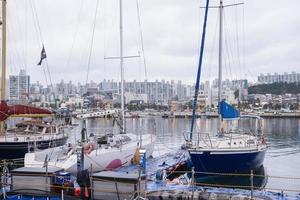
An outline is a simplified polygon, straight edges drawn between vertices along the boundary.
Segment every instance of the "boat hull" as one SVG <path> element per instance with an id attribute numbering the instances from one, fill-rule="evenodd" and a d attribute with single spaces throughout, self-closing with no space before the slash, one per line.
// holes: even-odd
<path id="1" fill-rule="evenodd" d="M 112 146 L 108 147 L 103 146 L 93 150 L 84 154 L 84 164 L 83 169 L 88 169 L 92 167 L 92 171 L 95 172 L 106 170 L 112 170 L 124 166 L 129 165 L 137 149 L 137 145 L 139 141 L 136 135 L 126 134 L 127 136 L 129 135 L 132 141 L 119 147 Z M 66 154 L 64 149 L 57 147 L 55 148 L 49 149 L 42 151 L 32 153 L 28 153 L 25 155 L 24 162 L 25 167 L 40 167 L 44 166 L 44 162 L 45 158 L 49 158 L 48 165 L 53 166 L 61 168 L 69 172 L 73 173 L 77 173 L 77 154 L 73 152 Z M 143 140 L 142 145 L 143 149 L 146 149 L 146 156 L 147 158 L 151 156 L 154 150 L 154 146 L 155 136 L 147 135 L 148 136 L 143 135 Z M 67 156 L 64 159 L 63 156 Z"/>
<path id="2" fill-rule="evenodd" d="M 50 140 L 45 140 L 33 142 L 34 141 L 26 142 L 0 142 L 0 160 L 9 159 L 15 159 L 24 158 L 25 154 L 29 151 L 33 151 L 35 147 L 39 149 L 46 149 L 50 147 L 62 146 L 62 145 L 66 144 L 68 137 L 63 137 L 59 138 Z"/>
<path id="3" fill-rule="evenodd" d="M 212 175 L 208 173 L 227 173 L 244 172 L 256 169 L 262 166 L 266 152 L 266 148 L 256 150 L 234 151 L 210 151 L 188 150 L 194 167 L 196 172 L 204 172 L 202 173 L 196 173 L 198 177 Z"/>

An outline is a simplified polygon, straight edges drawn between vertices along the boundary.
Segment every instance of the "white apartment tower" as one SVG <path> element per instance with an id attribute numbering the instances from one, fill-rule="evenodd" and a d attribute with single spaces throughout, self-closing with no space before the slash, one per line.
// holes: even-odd
<path id="1" fill-rule="evenodd" d="M 30 76 L 26 75 L 26 71 L 24 70 L 20 70 L 19 75 L 10 75 L 9 78 L 9 99 L 11 100 L 15 100 L 15 101 L 27 99 L 28 97 L 29 92 Z"/>

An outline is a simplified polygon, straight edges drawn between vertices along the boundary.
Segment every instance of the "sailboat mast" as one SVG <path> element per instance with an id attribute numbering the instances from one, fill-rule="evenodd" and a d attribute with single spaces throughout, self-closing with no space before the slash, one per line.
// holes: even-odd
<path id="1" fill-rule="evenodd" d="M 190 134 L 189 142 L 192 142 L 192 138 L 193 134 L 194 125 L 196 117 L 197 101 L 199 91 L 200 81 L 201 71 L 203 58 L 204 52 L 205 39 L 206 31 L 206 27 L 208 12 L 209 4 L 209 0 L 206 0 L 205 14 L 204 19 L 202 36 L 201 40 L 201 44 L 199 60 L 198 67 L 197 75 L 195 89 L 195 94 L 194 98 L 192 116 L 192 120 Z"/>
<path id="2" fill-rule="evenodd" d="M 6 0 L 2 0 L 2 71 L 1 88 L 1 101 L 5 101 L 6 99 L 6 6 L 7 2 Z M 4 122 L 1 122 L 0 125 L 0 133 L 1 135 L 4 131 Z"/>
<path id="3" fill-rule="evenodd" d="M 224 1 L 220 0 L 219 15 L 220 20 L 219 23 L 219 64 L 218 81 L 218 97 L 219 121 L 219 126 L 217 127 L 221 128 L 222 118 L 221 114 L 220 113 L 220 103 L 222 99 L 222 58 L 223 42 L 223 2 Z"/>
<path id="4" fill-rule="evenodd" d="M 121 133 L 125 133 L 125 109 L 124 88 L 124 69 L 123 62 L 124 64 L 123 51 L 123 19 L 122 12 L 123 14 L 122 0 L 119 0 L 120 14 L 120 62 L 121 80 L 121 105 L 122 123 L 122 128 Z"/>
<path id="5" fill-rule="evenodd" d="M 6 94 L 6 2 L 7 4 L 6 0 L 2 0 L 2 71 L 1 90 L 1 101 L 5 101 L 6 97 L 5 98 Z"/>

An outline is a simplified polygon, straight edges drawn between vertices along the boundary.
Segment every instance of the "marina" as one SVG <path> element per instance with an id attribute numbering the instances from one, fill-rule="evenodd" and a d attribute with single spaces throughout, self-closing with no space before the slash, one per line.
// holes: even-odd
<path id="1" fill-rule="evenodd" d="M 29 0 L 12 1 L 1 0 L 1 63 L 0 142 L 0 199 L 7 200 L 150 200 L 178 199 L 195 200 L 300 200 L 300 74 L 295 72 L 271 75 L 259 75 L 258 82 L 248 81 L 252 75 L 248 68 L 257 67 L 252 59 L 253 51 L 245 39 L 245 2 L 218 0 L 212 2 L 205 0 L 200 5 L 189 2 L 184 5 L 174 1 L 166 4 L 160 2 L 159 6 L 168 6 L 154 9 L 166 14 L 163 18 L 159 12 L 154 13 L 153 4 L 145 1 L 146 8 L 139 0 L 129 1 L 103 2 L 99 0 L 70 4 L 67 0 L 63 0 L 55 10 L 68 7 L 67 12 L 61 9 L 61 16 L 49 12 L 53 7 L 46 1 L 42 3 Z M 182 76 L 190 85 L 177 81 L 152 81 L 148 74 L 148 63 L 158 71 L 156 77 Z M 161 26 L 157 33 L 153 28 L 143 31 L 142 15 Z M 42 36 L 42 29 L 49 30 L 48 26 L 59 27 L 61 23 L 65 25 L 58 29 L 59 39 L 51 40 L 53 33 Z M 152 49 L 152 62 L 146 62 L 146 48 Z M 165 24 L 159 24 L 168 14 L 174 19 Z M 64 57 L 68 54 L 63 52 L 67 46 L 71 46 L 67 58 L 55 57 L 57 53 Z M 33 51 L 40 52 L 37 64 L 33 60 Z M 67 76 L 77 80 L 76 87 L 71 81 L 66 84 Z M 182 24 L 167 35 L 162 34 L 178 24 Z M 49 15 L 46 24 L 40 23 L 41 17 Z M 246 57 L 253 66 L 247 67 L 242 57 Z M 32 74 L 37 77 L 36 84 L 29 82 Z M 16 66 L 21 67 L 18 75 L 10 75 L 6 72 L 16 73 Z M 75 32 L 71 31 L 71 21 L 76 22 Z M 253 17 L 251 26 L 258 24 L 258 18 Z M 42 84 L 37 72 L 45 74 Z M 165 71 L 159 63 L 172 67 Z M 62 77 L 61 83 L 53 84 L 58 77 Z M 148 37 L 156 39 L 149 45 Z M 34 40 L 39 51 L 33 50 Z M 249 41 L 258 39 L 251 34 Z M 70 11 L 78 6 L 76 14 Z M 268 57 L 265 52 L 258 57 Z M 270 68 L 270 63 L 260 61 Z M 48 47 L 55 44 L 55 51 Z M 79 82 L 85 77 L 85 85 Z M 178 8 L 169 10 L 175 4 Z M 245 55 L 245 48 L 251 55 Z M 281 58 L 273 51 L 274 57 Z M 103 41 L 99 42 L 99 36 L 103 37 Z M 263 73 L 264 67 L 258 65 Z M 86 67 L 84 76 L 82 66 Z M 26 74 L 28 68 L 33 72 Z M 56 71 L 53 78 L 51 70 Z M 257 27 L 251 30 L 262 30 Z M 104 80 L 99 83 L 100 76 Z M 19 18 L 15 13 L 21 13 Z M 237 10 L 242 7 L 242 12 Z"/>
<path id="2" fill-rule="evenodd" d="M 157 137 L 156 148 L 151 159 L 147 159 L 147 182 L 143 182 L 146 186 L 145 192 L 150 199 L 155 199 L 172 196 L 177 198 L 191 196 L 192 194 L 191 179 L 184 173 L 191 174 L 192 170 L 191 166 L 185 165 L 189 157 L 187 153 L 183 150 L 177 151 L 181 146 L 184 138 L 182 133 L 186 128 L 188 119 L 171 119 L 163 120 L 159 117 L 150 118 L 127 119 L 128 131 L 135 133 L 142 129 L 149 132 L 158 133 Z M 266 134 L 266 139 L 270 148 L 265 160 L 263 172 L 257 172 L 257 177 L 264 177 L 268 180 L 255 180 L 254 194 L 262 199 L 296 199 L 299 192 L 299 180 L 296 174 L 299 174 L 298 164 L 296 160 L 299 155 L 299 121 L 296 119 L 286 119 L 283 121 L 279 119 L 269 119 L 264 122 L 264 130 Z M 250 172 L 246 181 L 238 180 L 236 181 L 232 178 L 238 176 L 245 177 L 245 174 L 217 174 L 222 177 L 217 178 L 215 173 L 212 180 L 198 180 L 197 187 L 194 194 L 195 198 L 212 199 L 219 195 L 223 198 L 249 198 L 251 195 Z M 90 131 L 104 127 L 109 127 L 113 119 L 92 119 L 87 122 L 87 130 Z M 134 165 L 130 165 L 116 170 L 118 174 L 115 178 L 121 175 L 133 173 L 135 177 L 138 177 L 139 166 Z M 203 130 L 215 127 L 216 119 L 198 119 L 196 123 L 200 123 Z M 159 169 L 165 170 L 165 177 L 169 178 L 171 172 L 177 176 L 177 172 L 179 178 L 172 177 L 171 180 L 163 179 L 157 181 Z M 105 190 L 97 189 L 97 193 L 108 192 L 112 195 L 115 195 L 113 199 L 117 199 L 116 187 L 114 184 Z M 242 123 L 243 128 L 250 129 L 253 122 L 247 120 Z M 72 132 L 73 137 L 80 137 L 79 133 L 80 127 L 76 127 Z M 285 128 L 290 127 L 289 132 L 284 132 Z M 46 168 L 40 168 L 45 173 L 46 175 Z M 219 189 L 213 189 L 216 185 Z M 230 181 L 226 180 L 227 175 Z M 289 166 L 284 164 L 289 162 Z M 279 168 L 271 167 L 275 165 Z M 49 165 L 49 175 L 51 169 Z M 69 140 L 75 139 L 71 137 Z"/>

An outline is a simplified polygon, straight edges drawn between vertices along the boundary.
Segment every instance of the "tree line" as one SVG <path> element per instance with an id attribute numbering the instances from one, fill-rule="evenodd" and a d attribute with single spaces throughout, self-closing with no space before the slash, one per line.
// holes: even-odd
<path id="1" fill-rule="evenodd" d="M 298 83 L 289 83 L 283 82 L 281 83 L 263 84 L 252 86 L 251 85 L 248 89 L 248 93 L 251 94 L 269 94 L 282 95 L 286 93 L 296 94 L 300 93 L 300 84 Z"/>

